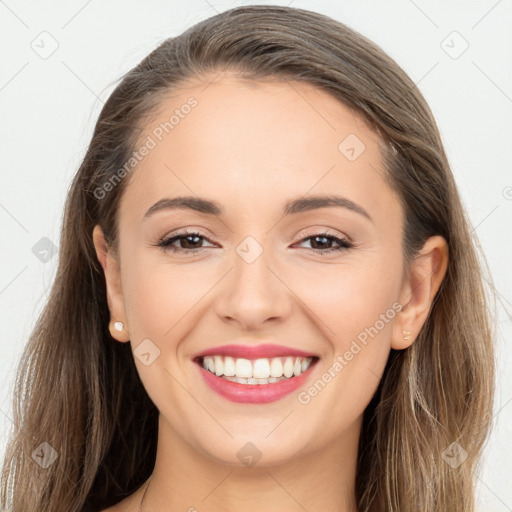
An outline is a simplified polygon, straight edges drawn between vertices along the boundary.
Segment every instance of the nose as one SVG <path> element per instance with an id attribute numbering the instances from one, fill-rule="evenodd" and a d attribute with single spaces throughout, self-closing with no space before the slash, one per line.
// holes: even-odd
<path id="1" fill-rule="evenodd" d="M 237 254 L 234 255 L 232 271 L 225 278 L 216 298 L 215 305 L 216 314 L 226 323 L 236 324 L 245 331 L 254 331 L 266 327 L 271 323 L 281 322 L 289 316 L 292 308 L 292 293 L 279 276 L 279 272 L 269 267 L 265 250 L 261 255 L 252 262 L 248 262 Z"/>

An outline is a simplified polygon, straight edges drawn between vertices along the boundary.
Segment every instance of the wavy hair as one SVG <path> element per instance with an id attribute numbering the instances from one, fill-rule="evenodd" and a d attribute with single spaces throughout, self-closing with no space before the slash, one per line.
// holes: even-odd
<path id="1" fill-rule="evenodd" d="M 405 217 L 403 252 L 410 263 L 429 235 L 442 235 L 450 246 L 448 269 L 427 319 L 415 342 L 405 350 L 391 352 L 378 389 L 365 411 L 360 440 L 355 492 L 359 512 L 469 512 L 474 510 L 473 475 L 490 427 L 494 378 L 493 334 L 477 244 L 461 202 L 433 115 L 415 83 L 382 49 L 349 27 L 326 16 L 302 9 L 261 5 L 234 8 L 196 24 L 179 36 L 168 38 L 122 78 L 101 111 L 89 147 L 69 189 L 64 210 L 58 268 L 51 293 L 24 350 L 17 372 L 13 411 L 15 426 L 8 443 L 1 484 L 1 505 L 11 512 L 93 512 L 110 506 L 136 491 L 150 475 L 155 463 L 158 413 L 139 379 L 129 344 L 115 343 L 108 330 L 109 316 L 104 275 L 93 248 L 92 232 L 95 225 L 102 225 L 108 245 L 116 248 L 118 204 L 127 182 L 126 175 L 101 199 L 96 192 L 116 176 L 133 153 L 145 121 L 168 94 L 190 80 L 229 70 L 246 79 L 308 82 L 326 92 L 363 117 L 381 136 L 388 183 L 399 195 Z M 465 462 L 454 468 L 443 459 L 444 450 L 455 441 L 468 453 Z M 53 464 L 43 469 L 31 455 L 46 442 L 59 455 Z"/>

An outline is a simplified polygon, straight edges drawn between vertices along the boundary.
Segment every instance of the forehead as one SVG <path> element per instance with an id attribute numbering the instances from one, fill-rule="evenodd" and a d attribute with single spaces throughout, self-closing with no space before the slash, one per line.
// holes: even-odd
<path id="1" fill-rule="evenodd" d="M 381 159 L 381 139 L 362 117 L 329 94 L 311 84 L 300 82 L 250 82 L 228 74 L 209 81 L 193 82 L 181 87 L 163 100 L 154 114 L 145 123 L 139 146 L 146 144 L 149 148 L 133 172 L 123 200 L 147 204 L 166 195 L 230 196 L 233 204 L 255 212 L 263 205 L 271 208 L 274 198 L 281 206 L 283 198 L 312 193 L 338 192 L 350 195 L 352 200 L 383 205 L 397 200 L 382 177 L 386 174 Z"/>

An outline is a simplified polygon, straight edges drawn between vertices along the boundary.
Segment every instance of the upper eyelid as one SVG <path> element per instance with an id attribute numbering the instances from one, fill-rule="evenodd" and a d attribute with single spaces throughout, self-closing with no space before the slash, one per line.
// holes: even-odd
<path id="1" fill-rule="evenodd" d="M 322 235 L 329 236 L 342 239 L 351 240 L 349 236 L 342 232 L 338 231 L 334 231 L 330 228 L 313 228 L 313 232 L 310 234 L 305 233 L 298 237 L 301 239 Z"/>
<path id="2" fill-rule="evenodd" d="M 351 241 L 351 237 L 344 233 L 333 228 L 317 227 L 311 228 L 305 228 L 314 230 L 309 234 L 303 233 L 304 229 L 300 231 L 300 236 L 298 236 L 299 240 L 313 236 L 317 236 L 321 234 L 335 237 Z M 202 232 L 204 228 L 193 228 L 184 228 L 184 231 L 172 232 L 161 237 L 162 240 L 172 238 L 178 236 L 184 236 L 194 234 L 196 234 L 211 241 L 211 238 L 215 238 L 215 235 L 211 236 Z"/>

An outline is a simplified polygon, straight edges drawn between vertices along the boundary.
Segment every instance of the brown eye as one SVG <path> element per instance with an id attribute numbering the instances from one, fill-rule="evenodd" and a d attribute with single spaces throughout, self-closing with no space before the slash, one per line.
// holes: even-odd
<path id="1" fill-rule="evenodd" d="M 156 245 L 165 251 L 180 252 L 197 252 L 206 248 L 201 245 L 203 242 L 209 240 L 199 233 L 193 233 L 186 232 L 182 233 L 179 233 L 171 237 L 164 238 Z M 174 244 L 177 242 L 178 245 Z"/>
<path id="2" fill-rule="evenodd" d="M 348 249 L 354 246 L 345 238 L 341 238 L 325 233 L 321 233 L 303 239 L 300 243 L 310 241 L 311 249 L 317 252 L 322 254 L 336 251 L 340 251 Z"/>

